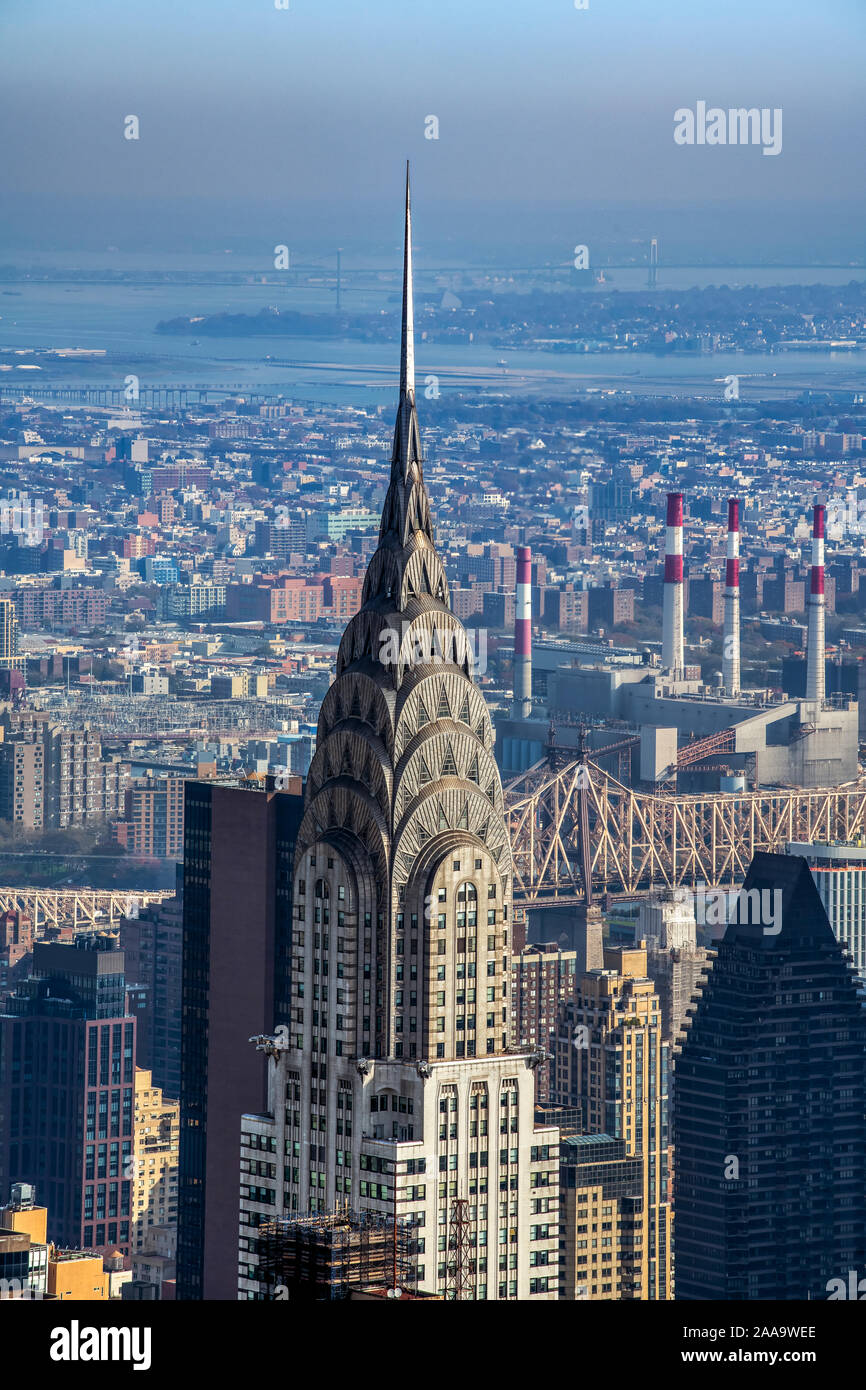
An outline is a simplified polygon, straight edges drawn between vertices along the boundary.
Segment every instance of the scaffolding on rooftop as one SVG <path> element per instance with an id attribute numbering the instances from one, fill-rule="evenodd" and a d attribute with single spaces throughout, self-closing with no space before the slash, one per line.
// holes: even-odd
<path id="1" fill-rule="evenodd" d="M 405 1220 L 373 1211 L 355 1212 L 342 1208 L 335 1211 L 273 1218 L 259 1227 L 259 1263 L 271 1297 L 279 1286 L 285 1289 L 290 1301 L 333 1301 L 347 1298 L 351 1291 L 361 1289 L 398 1289 L 405 1293 L 415 1293 L 417 1281 L 412 1228 Z"/>

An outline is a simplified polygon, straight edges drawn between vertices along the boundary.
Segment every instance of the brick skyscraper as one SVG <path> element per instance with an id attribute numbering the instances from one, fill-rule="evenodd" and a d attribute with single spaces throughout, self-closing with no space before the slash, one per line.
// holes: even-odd
<path id="1" fill-rule="evenodd" d="M 73 944 L 35 943 L 32 973 L 7 999 L 0 1020 L 0 1193 L 19 1182 L 35 1184 L 49 1210 L 48 1238 L 61 1246 L 130 1252 L 131 1186 L 128 1165 L 134 1143 L 134 1091 L 135 1021 L 125 1010 L 124 956 L 111 937 L 81 937 Z"/>

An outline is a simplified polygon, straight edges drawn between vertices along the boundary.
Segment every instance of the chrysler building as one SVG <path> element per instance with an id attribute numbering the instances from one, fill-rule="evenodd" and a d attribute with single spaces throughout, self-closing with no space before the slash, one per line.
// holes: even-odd
<path id="1" fill-rule="evenodd" d="M 462 1215 L 461 1295 L 488 1300 L 558 1297 L 558 1130 L 534 1128 L 534 1069 L 541 1057 L 531 1049 L 509 1047 L 512 864 L 490 714 L 474 678 L 470 643 L 450 604 L 448 582 L 435 545 L 415 397 L 411 219 L 407 169 L 399 401 L 379 541 L 367 571 L 360 609 L 343 634 L 334 678 L 321 708 L 294 868 L 291 1022 L 271 1056 L 271 1109 L 277 1130 L 275 1200 L 261 1215 L 327 1212 L 339 1205 L 399 1214 L 415 1227 L 419 1289 L 447 1295 L 455 1276 L 447 1235 L 457 1201 Z M 244 1116 L 245 1136 L 268 1128 L 267 1117 Z M 244 1203 L 247 1220 L 254 1225 L 256 1204 Z"/>

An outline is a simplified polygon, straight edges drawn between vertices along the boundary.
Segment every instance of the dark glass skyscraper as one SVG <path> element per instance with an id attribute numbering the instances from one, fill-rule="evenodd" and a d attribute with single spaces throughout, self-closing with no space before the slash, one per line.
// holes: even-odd
<path id="1" fill-rule="evenodd" d="M 136 993 L 144 996 L 144 1012 L 137 1014 L 137 1065 L 152 1071 L 153 1084 L 161 1088 L 167 1097 L 178 1099 L 180 1095 L 180 1045 L 183 914 L 182 865 L 177 865 L 177 896 L 144 908 L 138 916 L 126 918 L 120 924 L 120 940 L 125 958 L 127 985 L 131 1006 Z"/>
<path id="2" fill-rule="evenodd" d="M 768 1300 L 827 1299 L 827 1282 L 866 1262 L 866 1014 L 858 997 L 856 976 L 832 930 L 805 860 L 762 852 L 754 857 L 743 891 L 780 896 L 749 899 L 748 922 L 730 922 L 693 1016 L 675 1071 L 673 1117 L 675 1286 L 677 1299 Z M 771 920 L 775 902 L 780 908 L 780 922 Z"/>
<path id="3" fill-rule="evenodd" d="M 244 1112 L 266 1107 L 266 1079 L 257 1053 L 247 1045 L 250 1037 L 289 1022 L 290 998 L 292 871 L 303 802 L 299 794 L 190 781 L 186 784 L 183 919 L 183 961 L 181 1035 L 181 1124 L 177 1274 L 178 1299 L 236 1299 L 237 1288 L 238 1160 L 240 1117 Z"/>

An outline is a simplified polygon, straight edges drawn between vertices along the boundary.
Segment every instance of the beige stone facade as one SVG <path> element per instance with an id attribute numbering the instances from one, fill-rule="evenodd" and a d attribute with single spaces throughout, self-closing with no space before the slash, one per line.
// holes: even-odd
<path id="1" fill-rule="evenodd" d="M 469 639 L 450 605 L 447 580 L 434 543 L 415 400 L 408 189 L 400 401 L 379 543 L 368 568 L 360 608 L 341 639 L 335 680 L 323 702 L 295 862 L 291 1020 L 280 1055 L 292 1097 L 285 1193 L 279 1178 L 284 1145 L 276 1135 L 276 1201 L 301 1214 L 330 1211 L 338 1202 L 394 1209 L 417 1225 L 418 1286 L 430 1292 L 449 1294 L 447 1234 L 455 1201 L 467 1202 L 462 1296 L 492 1300 L 557 1296 L 558 1177 L 555 1130 L 535 1134 L 533 1074 L 537 1052 L 509 1047 L 512 865 L 491 718 L 473 678 Z M 549 1235 L 534 1248 L 530 1241 L 531 1203 L 543 1199 L 550 1211 Z M 242 1207 L 241 1256 L 255 1255 L 255 1239 Z M 241 1296 L 256 1296 L 255 1258 L 249 1259 Z M 241 1161 L 252 1165 L 259 1137 L 268 1141 L 267 1120 Z M 258 1218 L 249 1174 L 246 1214 Z"/>

